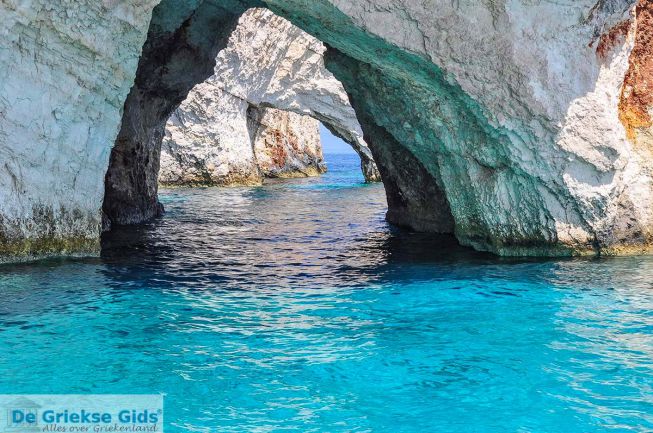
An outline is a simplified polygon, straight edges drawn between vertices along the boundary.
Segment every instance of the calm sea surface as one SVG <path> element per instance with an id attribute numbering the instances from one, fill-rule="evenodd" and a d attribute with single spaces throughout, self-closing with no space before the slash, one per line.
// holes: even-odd
<path id="1" fill-rule="evenodd" d="M 653 257 L 574 260 L 509 260 L 472 252 L 443 239 L 397 231 L 384 223 L 385 201 L 381 185 L 364 185 L 355 157 L 331 156 L 329 174 L 319 178 L 275 182 L 259 188 L 162 190 L 166 217 L 143 227 L 118 230 L 105 238 L 103 258 L 0 267 L 0 393 L 166 393 L 166 432 L 543 432 L 653 432 Z"/>

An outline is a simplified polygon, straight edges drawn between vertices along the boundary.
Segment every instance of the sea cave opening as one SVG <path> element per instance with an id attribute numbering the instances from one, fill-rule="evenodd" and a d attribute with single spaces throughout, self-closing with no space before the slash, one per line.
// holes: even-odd
<path id="1" fill-rule="evenodd" d="M 491 431 L 602 432 L 608 430 L 653 431 L 653 299 L 651 295 L 653 236 L 653 54 L 653 0 L 532 1 L 386 0 L 189 0 L 17 1 L 0 1 L 0 186 L 0 403 L 10 431 L 112 430 L 166 432 L 358 431 L 447 432 Z M 106 412 L 107 423 L 84 423 L 85 410 Z M 41 416 L 53 410 L 71 415 L 56 425 Z"/>
<path id="2" fill-rule="evenodd" d="M 140 61 L 134 85 L 126 101 L 121 129 L 112 152 L 106 177 L 103 210 L 103 231 L 119 226 L 143 223 L 163 214 L 164 208 L 158 197 L 159 186 L 258 185 L 266 177 L 290 177 L 317 174 L 324 169 L 317 154 L 311 157 L 311 133 L 320 141 L 318 126 L 349 144 L 360 157 L 363 174 L 367 181 L 383 181 L 387 203 L 387 220 L 396 225 L 427 232 L 453 233 L 453 220 L 445 194 L 431 170 L 360 102 L 361 96 L 352 94 L 352 86 L 368 86 L 357 77 L 348 77 L 343 68 L 352 71 L 347 63 L 355 61 L 267 9 L 228 6 L 206 2 L 186 15 L 175 9 L 175 25 L 170 22 L 174 2 L 164 1 L 156 8 Z M 297 161 L 297 153 L 307 158 Z"/>

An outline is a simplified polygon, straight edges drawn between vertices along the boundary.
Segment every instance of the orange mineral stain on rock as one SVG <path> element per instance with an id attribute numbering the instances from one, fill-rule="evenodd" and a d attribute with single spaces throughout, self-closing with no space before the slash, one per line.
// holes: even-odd
<path id="1" fill-rule="evenodd" d="M 619 117 L 626 130 L 628 138 L 633 141 L 636 139 L 638 130 L 653 127 L 653 122 L 648 108 L 653 106 L 653 0 L 639 0 L 636 9 L 636 26 L 635 45 L 631 53 L 629 61 L 629 68 L 625 76 L 619 106 Z"/>
<path id="2" fill-rule="evenodd" d="M 631 24 L 631 20 L 625 20 L 610 29 L 608 32 L 601 35 L 596 50 L 597 55 L 602 59 L 606 58 L 608 54 L 616 45 L 624 40 L 630 30 Z"/>
<path id="3" fill-rule="evenodd" d="M 282 167 L 286 164 L 287 156 L 284 146 L 284 135 L 282 131 L 276 129 L 272 131 L 272 142 L 266 142 L 266 145 L 271 148 L 270 156 L 274 164 L 278 167 Z"/>

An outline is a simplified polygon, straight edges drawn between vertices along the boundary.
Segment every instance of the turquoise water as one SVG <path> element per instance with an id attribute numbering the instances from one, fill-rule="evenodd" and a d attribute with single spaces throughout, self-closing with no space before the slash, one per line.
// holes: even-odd
<path id="1" fill-rule="evenodd" d="M 653 432 L 653 258 L 565 260 L 507 260 L 458 248 L 451 240 L 396 231 L 383 222 L 384 194 L 381 185 L 363 185 L 354 157 L 331 158 L 331 172 L 322 178 L 276 182 L 260 188 L 208 189 L 162 191 L 162 199 L 169 213 L 162 219 L 140 228 L 123 229 L 105 238 L 103 258 L 0 267 L 0 393 L 165 393 L 167 432 L 547 432 Z"/>

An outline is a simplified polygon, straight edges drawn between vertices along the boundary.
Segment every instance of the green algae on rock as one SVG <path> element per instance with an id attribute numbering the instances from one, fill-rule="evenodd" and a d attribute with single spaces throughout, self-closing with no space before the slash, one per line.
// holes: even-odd
<path id="1" fill-rule="evenodd" d="M 50 208 L 34 207 L 32 220 L 35 226 L 29 228 L 33 233 L 29 237 L 22 235 L 24 229 L 20 220 L 10 220 L 0 215 L 0 263 L 26 261 L 49 257 L 75 256 L 80 257 L 98 255 L 100 250 L 99 234 L 100 230 L 100 221 L 97 214 L 85 214 L 78 210 L 70 212 L 63 207 L 57 212 Z"/>

